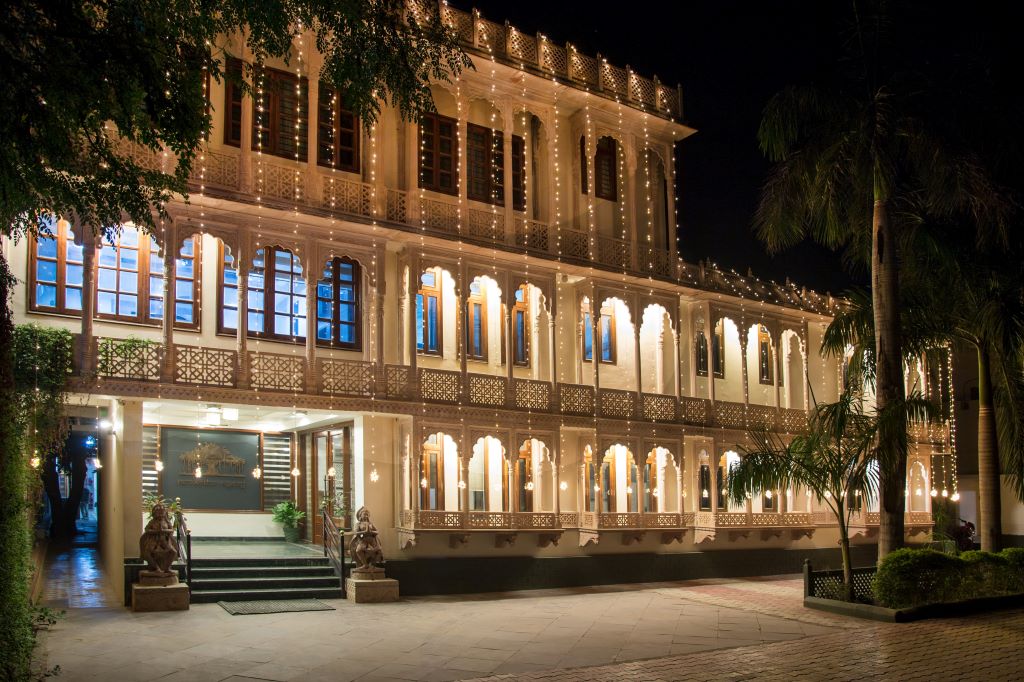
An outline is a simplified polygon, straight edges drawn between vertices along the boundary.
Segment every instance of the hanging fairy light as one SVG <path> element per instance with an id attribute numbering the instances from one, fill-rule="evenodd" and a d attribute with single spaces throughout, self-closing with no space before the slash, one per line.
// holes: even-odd
<path id="1" fill-rule="evenodd" d="M 253 478 L 257 480 L 260 480 L 262 476 L 262 471 L 261 467 L 257 464 L 253 469 L 251 473 Z"/>
<path id="2" fill-rule="evenodd" d="M 201 465 L 197 465 L 194 470 L 194 477 L 197 479 L 201 479 L 203 475 Z"/>
<path id="3" fill-rule="evenodd" d="M 157 473 L 162 472 L 164 469 L 164 465 L 161 459 L 156 459 L 154 463 L 154 468 Z"/>

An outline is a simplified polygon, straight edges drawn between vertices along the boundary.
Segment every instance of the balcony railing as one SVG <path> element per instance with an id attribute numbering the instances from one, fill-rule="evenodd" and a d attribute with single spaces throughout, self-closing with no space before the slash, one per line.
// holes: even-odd
<path id="1" fill-rule="evenodd" d="M 764 429 L 790 433 L 807 431 L 807 414 L 799 410 L 643 392 L 546 381 L 506 376 L 421 367 L 415 374 L 409 366 L 388 364 L 380 367 L 371 362 L 325 357 L 316 358 L 314 375 L 308 378 L 305 354 L 247 351 L 248 367 L 240 367 L 236 350 L 174 344 L 169 363 L 163 344 L 152 340 L 96 338 L 92 346 L 96 361 L 95 375 L 103 380 L 173 383 L 215 388 L 251 387 L 261 391 L 333 396 L 374 397 L 388 400 L 426 402 L 562 414 L 567 416 L 592 417 L 716 427 L 735 430 Z M 943 425 L 914 432 L 932 438 L 945 433 Z"/>

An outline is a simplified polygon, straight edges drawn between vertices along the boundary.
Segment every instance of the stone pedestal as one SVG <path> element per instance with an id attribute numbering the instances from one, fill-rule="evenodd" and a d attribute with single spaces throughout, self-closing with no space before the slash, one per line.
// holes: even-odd
<path id="1" fill-rule="evenodd" d="M 366 569 L 355 569 L 346 580 L 345 584 L 346 598 L 355 603 L 374 603 L 393 602 L 399 600 L 399 584 L 397 580 L 386 578 L 383 569 L 374 567 Z"/>
<path id="2" fill-rule="evenodd" d="M 190 592 L 188 586 L 179 583 L 177 575 L 173 573 L 167 574 L 157 571 L 144 571 L 139 573 L 140 581 L 132 585 L 132 610 L 136 612 L 143 612 L 189 610 Z"/>

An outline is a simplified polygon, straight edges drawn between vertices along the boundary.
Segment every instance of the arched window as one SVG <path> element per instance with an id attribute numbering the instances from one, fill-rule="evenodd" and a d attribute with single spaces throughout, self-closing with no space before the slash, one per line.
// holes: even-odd
<path id="1" fill-rule="evenodd" d="M 593 357 L 593 335 L 592 316 L 590 306 L 588 301 L 584 300 L 582 312 L 582 332 L 581 336 L 582 342 L 582 351 L 584 361 L 591 361 Z"/>
<path id="2" fill-rule="evenodd" d="M 600 345 L 600 361 L 609 364 L 614 364 L 616 361 L 616 337 L 614 303 L 613 305 L 602 307 L 599 323 Z"/>
<path id="3" fill-rule="evenodd" d="M 657 499 L 659 494 L 658 489 L 658 465 L 657 448 L 650 451 L 644 464 L 643 475 L 643 513 L 653 513 L 658 511 Z"/>
<path id="4" fill-rule="evenodd" d="M 589 445 L 584 447 L 584 499 L 585 511 L 592 512 L 597 511 L 598 499 L 598 495 L 600 491 L 600 486 L 597 475 L 597 469 L 593 459 L 592 449 Z"/>
<path id="5" fill-rule="evenodd" d="M 516 490 L 517 512 L 533 512 L 533 493 L 534 489 L 533 472 L 533 459 L 532 444 L 528 442 L 520 449 L 514 470 L 514 485 Z"/>
<path id="6" fill-rule="evenodd" d="M 156 325 L 162 321 L 165 312 L 164 257 L 156 240 L 129 223 L 101 238 L 95 264 L 96 318 Z M 75 237 L 68 222 L 60 220 L 47 231 L 36 236 L 31 254 L 30 273 L 31 310 L 80 316 L 82 308 L 84 248 L 74 242 Z M 174 282 L 171 289 L 175 327 L 194 328 L 198 326 L 197 306 L 198 272 L 196 267 L 198 248 L 194 238 L 189 238 L 182 247 L 174 264 Z"/>
<path id="7" fill-rule="evenodd" d="M 724 330 L 720 331 L 717 328 L 713 335 L 711 354 L 712 371 L 715 378 L 725 379 L 725 365 Z"/>
<path id="8" fill-rule="evenodd" d="M 601 138 L 596 142 L 594 165 L 594 194 L 596 198 L 617 202 L 617 143 L 614 138 L 606 136 Z M 581 176 L 581 193 L 587 194 L 589 187 L 588 159 L 587 152 L 586 137 L 582 136 L 580 140 Z"/>
<path id="9" fill-rule="evenodd" d="M 712 511 L 711 491 L 712 485 L 710 468 L 707 463 L 701 463 L 699 470 L 699 478 L 698 482 L 699 488 L 699 511 Z"/>
<path id="10" fill-rule="evenodd" d="M 321 343 L 325 343 L 351 350 L 361 350 L 361 327 L 360 294 L 361 268 L 357 262 L 346 257 L 334 257 L 324 270 L 323 277 L 317 284 L 317 340 Z"/>
<path id="11" fill-rule="evenodd" d="M 444 436 L 440 434 L 432 434 L 423 445 L 421 460 L 421 476 L 420 487 L 421 491 L 420 508 L 427 510 L 444 509 L 445 492 L 444 459 Z"/>

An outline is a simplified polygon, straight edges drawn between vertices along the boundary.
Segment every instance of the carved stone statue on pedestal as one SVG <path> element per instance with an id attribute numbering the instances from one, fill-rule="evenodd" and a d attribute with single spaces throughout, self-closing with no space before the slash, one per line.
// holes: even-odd
<path id="1" fill-rule="evenodd" d="M 370 513 L 364 506 L 356 512 L 356 521 L 349 544 L 349 553 L 355 565 L 345 582 L 346 598 L 357 603 L 397 601 L 399 597 L 398 580 L 385 578 L 383 549 L 379 537 L 377 529 L 370 520 Z"/>
<path id="2" fill-rule="evenodd" d="M 379 564 L 384 564 L 383 550 L 379 539 L 377 530 L 370 520 L 369 510 L 362 506 L 356 513 L 356 520 L 349 546 L 350 556 L 356 565 L 352 573 L 383 573 L 383 569 Z"/>
<path id="3" fill-rule="evenodd" d="M 169 521 L 166 509 L 162 504 L 156 504 L 152 510 L 152 518 L 147 524 L 144 532 L 140 539 L 140 557 L 147 562 L 147 569 L 143 573 L 156 577 L 166 577 L 175 574 L 170 571 L 170 567 L 178 557 L 178 553 L 173 536 L 173 528 Z"/>

